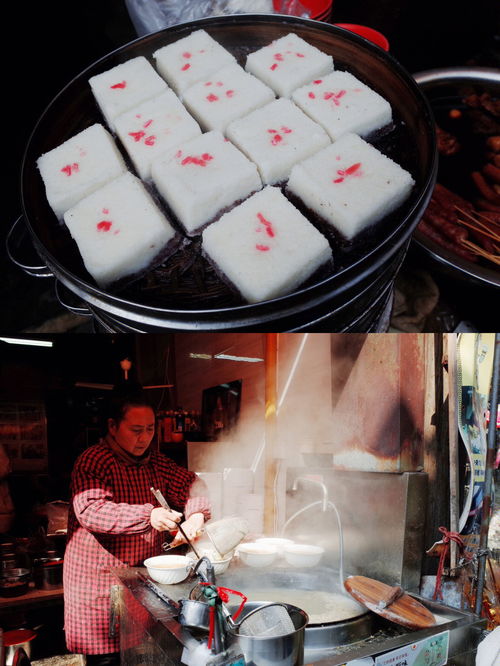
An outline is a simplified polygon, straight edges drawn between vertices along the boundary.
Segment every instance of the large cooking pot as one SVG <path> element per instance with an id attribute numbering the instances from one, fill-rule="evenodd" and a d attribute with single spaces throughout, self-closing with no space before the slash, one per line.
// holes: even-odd
<path id="1" fill-rule="evenodd" d="M 248 598 L 245 609 L 250 610 L 258 600 L 284 602 L 303 609 L 308 614 L 308 623 L 305 629 L 304 644 L 306 651 L 314 651 L 332 647 L 352 644 L 369 636 L 373 629 L 373 613 L 353 600 L 345 591 L 340 589 L 338 571 L 327 566 L 317 566 L 311 569 L 294 569 L 283 567 L 273 567 L 259 570 L 258 575 L 247 567 L 234 568 L 219 578 L 225 585 L 242 590 Z"/>
<path id="2" fill-rule="evenodd" d="M 35 586 L 40 589 L 50 590 L 59 588 L 62 584 L 63 580 L 63 558 L 55 557 L 57 558 L 46 557 L 44 558 L 39 558 L 34 560 L 33 575 Z"/>
<path id="3" fill-rule="evenodd" d="M 17 567 L 5 569 L 0 572 L 0 597 L 12 597 L 21 596 L 27 593 L 29 589 L 29 585 L 31 578 L 31 573 L 29 569 Z"/>
<path id="4" fill-rule="evenodd" d="M 10 255 L 24 226 L 42 262 L 30 267 L 23 261 L 18 262 L 27 272 L 37 275 L 53 274 L 73 303 L 68 307 L 91 312 L 106 330 L 152 332 L 193 330 L 276 331 L 364 331 L 383 330 L 387 327 L 394 281 L 407 250 L 411 235 L 431 196 L 436 176 L 437 157 L 433 118 L 426 99 L 411 76 L 386 52 L 352 32 L 321 22 L 293 17 L 262 15 L 239 15 L 227 17 L 214 17 L 173 26 L 133 41 L 94 63 L 66 86 L 43 113 L 30 138 L 24 156 L 21 173 L 23 218 L 10 233 Z M 256 304 L 243 304 L 223 284 L 207 263 L 189 248 L 178 256 L 175 274 L 165 279 L 165 269 L 159 269 L 117 294 L 98 288 L 85 269 L 76 246 L 65 226 L 59 224 L 47 203 L 43 184 L 36 166 L 37 158 L 93 123 L 103 121 L 88 84 L 89 78 L 140 54 L 149 58 L 156 49 L 186 36 L 196 29 L 204 29 L 233 53 L 243 65 L 247 54 L 290 32 L 294 33 L 333 57 L 336 68 L 348 70 L 377 91 L 392 104 L 395 129 L 372 139 L 374 145 L 410 172 L 417 182 L 410 197 L 400 208 L 362 236 L 348 252 L 334 250 L 335 274 L 312 279 L 308 285 L 287 296 Z"/>

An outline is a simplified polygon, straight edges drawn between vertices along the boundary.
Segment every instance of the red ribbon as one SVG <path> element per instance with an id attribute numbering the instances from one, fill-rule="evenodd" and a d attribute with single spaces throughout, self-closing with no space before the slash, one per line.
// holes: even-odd
<path id="1" fill-rule="evenodd" d="M 209 609 L 209 628 L 208 645 L 207 645 L 209 650 L 211 649 L 214 636 L 215 628 L 215 606 L 210 606 Z"/>
<path id="2" fill-rule="evenodd" d="M 436 583 L 433 598 L 435 601 L 438 597 L 442 600 L 443 599 L 442 590 L 442 576 L 444 567 L 444 563 L 449 550 L 450 541 L 453 541 L 459 545 L 462 549 L 465 545 L 459 533 L 448 531 L 445 527 L 441 526 L 439 530 L 443 535 L 442 542 L 445 547 L 441 550 L 436 579 Z"/>
<path id="3" fill-rule="evenodd" d="M 233 621 L 235 621 L 242 611 L 244 605 L 248 599 L 244 594 L 238 591 L 229 588 L 223 587 L 215 587 L 217 593 L 222 602 L 227 603 L 229 600 L 229 594 L 227 593 L 238 595 L 242 598 L 242 600 L 239 607 L 232 617 Z M 212 583 L 206 582 L 200 582 L 200 585 L 210 586 L 213 587 Z"/>

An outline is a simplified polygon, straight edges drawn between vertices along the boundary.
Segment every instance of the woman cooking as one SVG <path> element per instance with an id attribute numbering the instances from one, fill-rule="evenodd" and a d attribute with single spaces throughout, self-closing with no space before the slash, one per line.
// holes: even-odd
<path id="1" fill-rule="evenodd" d="M 155 429 L 155 413 L 142 392 L 126 395 L 115 395 L 112 400 L 106 435 L 100 442 L 84 451 L 76 461 L 71 480 L 71 503 L 64 567 L 65 630 L 67 647 L 71 652 L 86 654 L 87 664 L 119 664 L 119 638 L 109 638 L 110 590 L 115 581 L 111 572 L 112 567 L 141 566 L 145 559 L 161 553 L 162 531 L 175 531 L 184 513 L 185 519 L 181 524 L 188 538 L 194 538 L 211 513 L 205 485 L 192 473 L 150 447 Z M 160 489 L 173 511 L 158 506 L 151 492 L 151 487 Z M 183 542 L 179 532 L 171 545 Z"/>

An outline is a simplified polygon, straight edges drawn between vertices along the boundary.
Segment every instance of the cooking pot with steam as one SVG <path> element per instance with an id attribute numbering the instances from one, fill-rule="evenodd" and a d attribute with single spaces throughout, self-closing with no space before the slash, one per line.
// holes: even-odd
<path id="1" fill-rule="evenodd" d="M 118 49 L 90 66 L 61 91 L 42 115 L 31 136 L 24 155 L 21 178 L 23 215 L 11 230 L 8 241 L 10 257 L 28 273 L 44 276 L 51 273 L 56 279 L 59 293 L 64 292 L 70 309 L 93 314 L 105 330 L 151 332 L 196 330 L 271 331 L 361 331 L 386 330 L 394 281 L 407 250 L 411 236 L 430 198 L 436 177 L 437 157 L 433 118 L 427 101 L 414 80 L 390 54 L 352 32 L 322 22 L 295 17 L 243 14 L 232 16 L 207 18 L 173 26 L 138 39 Z M 394 125 L 390 131 L 369 139 L 376 147 L 412 174 L 416 184 L 409 198 L 399 209 L 365 232 L 347 249 L 334 246 L 334 272 L 317 276 L 291 294 L 256 304 L 245 304 L 228 289 L 200 254 L 195 240 L 167 264 L 118 292 L 99 289 L 85 269 L 77 248 L 66 227 L 58 222 L 47 203 L 43 184 L 36 166 L 37 158 L 94 123 L 104 123 L 87 82 L 90 78 L 134 57 L 144 56 L 151 60 L 153 51 L 202 28 L 230 51 L 243 66 L 247 54 L 291 32 L 333 57 L 335 68 L 348 70 L 388 100 L 393 109 Z M 41 260 L 35 267 L 15 257 L 26 238 L 31 241 Z"/>
<path id="2" fill-rule="evenodd" d="M 260 569 L 257 576 L 254 569 L 250 570 L 242 567 L 232 569 L 220 578 L 224 585 L 242 590 L 248 598 L 245 608 L 250 609 L 255 602 L 273 601 L 284 602 L 303 609 L 309 618 L 305 631 L 304 641 L 305 649 L 311 650 L 334 646 L 347 645 L 367 637 L 371 634 L 373 626 L 373 614 L 365 607 L 357 603 L 345 590 L 340 589 L 338 571 L 325 565 L 305 570 L 294 570 L 286 568 L 277 568 Z"/>

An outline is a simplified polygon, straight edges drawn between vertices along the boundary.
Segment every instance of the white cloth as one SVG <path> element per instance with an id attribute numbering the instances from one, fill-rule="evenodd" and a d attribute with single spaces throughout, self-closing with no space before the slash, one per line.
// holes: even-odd
<path id="1" fill-rule="evenodd" d="M 476 657 L 476 666 L 498 666 L 500 663 L 500 626 L 497 626 L 494 630 L 489 633 L 478 646 Z"/>

